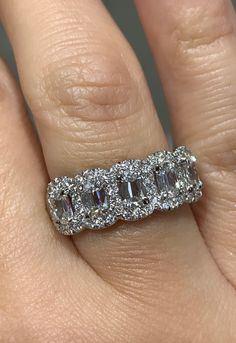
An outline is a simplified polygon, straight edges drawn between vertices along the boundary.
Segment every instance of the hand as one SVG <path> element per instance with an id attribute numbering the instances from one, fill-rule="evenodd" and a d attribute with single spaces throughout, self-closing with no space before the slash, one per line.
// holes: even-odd
<path id="1" fill-rule="evenodd" d="M 0 342 L 5 343 L 112 343 L 236 343 L 236 154 L 236 52 L 235 13 L 229 0 L 135 0 L 160 72 L 171 114 L 175 144 L 188 146 L 198 158 L 199 172 L 205 184 L 203 199 L 191 208 L 186 206 L 168 214 L 157 213 L 146 220 L 135 223 L 120 223 L 113 228 L 94 232 L 88 230 L 72 238 L 65 237 L 56 232 L 49 218 L 45 204 L 45 195 L 48 179 L 61 175 L 74 175 L 84 168 L 108 166 L 121 159 L 142 158 L 154 151 L 168 146 L 139 65 L 129 46 L 101 3 L 96 0 L 0 0 L 0 15 L 12 44 L 19 72 L 23 93 L 32 111 L 39 133 L 39 141 L 26 115 L 22 97 L 3 62 L 0 65 L 0 154 L 1 158 L 0 171 Z"/>

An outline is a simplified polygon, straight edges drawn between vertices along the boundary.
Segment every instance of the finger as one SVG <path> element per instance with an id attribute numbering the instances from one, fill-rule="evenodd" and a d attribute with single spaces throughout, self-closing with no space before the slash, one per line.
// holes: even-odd
<path id="1" fill-rule="evenodd" d="M 1 6 L 3 15 L 8 32 L 12 41 L 21 77 L 23 89 L 36 118 L 47 166 L 51 176 L 57 176 L 61 174 L 72 174 L 84 168 L 98 166 L 110 165 L 111 159 L 136 158 L 148 153 L 156 147 L 156 141 L 155 137 L 158 132 L 160 148 L 166 146 L 165 139 L 151 101 L 140 69 L 127 43 L 125 43 L 119 31 L 113 28 L 111 33 L 105 30 L 113 27 L 111 20 L 100 3 L 95 0 L 87 2 L 83 1 L 70 1 L 68 6 L 62 1 L 58 1 L 53 4 L 46 0 L 35 3 L 27 0 L 20 2 L 14 2 L 14 11 L 9 14 L 9 6 L 3 1 Z M 27 21 L 27 26 L 22 24 L 21 18 L 28 10 L 31 14 Z M 146 114 L 142 113 L 144 104 L 146 108 Z"/>
<path id="2" fill-rule="evenodd" d="M 176 144 L 185 144 L 191 147 L 199 157 L 201 164 L 201 173 L 205 182 L 205 199 L 194 207 L 197 218 L 207 243 L 223 271 L 232 282 L 236 285 L 236 244 L 235 227 L 236 223 L 235 210 L 236 179 L 235 168 L 235 143 L 236 119 L 235 115 L 236 103 L 236 69 L 234 61 L 236 57 L 235 14 L 231 2 L 227 0 L 197 1 L 155 1 L 149 0 L 145 2 L 138 0 L 136 2 L 154 53 L 162 78 L 169 103 L 172 117 L 175 140 Z"/>
<path id="3" fill-rule="evenodd" d="M 5 1 L 1 2 L 1 11 L 4 15 L 4 21 L 12 42 L 20 72 L 24 90 L 36 119 L 47 165 L 51 176 L 66 174 L 73 175 L 82 168 L 111 166 L 112 162 L 127 158 L 141 158 L 153 151 L 167 145 L 150 98 L 140 67 L 120 33 L 115 27 L 100 2 L 90 1 L 70 2 L 58 1 L 53 3 L 43 0 L 32 3 L 32 0 L 25 0 L 20 2 L 15 0 L 9 11 L 9 6 Z M 120 226 L 106 234 L 97 232 L 85 233 L 75 240 L 81 254 L 104 279 L 123 288 L 132 286 L 134 281 L 140 285 L 140 270 L 145 267 L 151 275 L 142 281 L 146 288 L 150 279 L 158 279 L 159 261 L 163 253 L 168 255 L 163 263 L 171 276 L 171 269 L 178 264 L 183 274 L 187 267 L 196 270 L 196 264 L 204 260 L 204 266 L 215 272 L 214 266 L 205 248 L 190 211 L 186 208 L 171 216 L 158 220 L 158 227 L 155 218 L 132 227 Z M 27 25 L 21 20 L 27 12 Z M 194 249 L 185 248 L 189 245 L 194 244 Z M 149 268 L 152 260 L 153 269 Z M 192 262 L 191 268 L 188 261 Z"/>
<path id="4" fill-rule="evenodd" d="M 44 200 L 45 196 L 45 189 L 48 179 L 41 152 L 40 147 L 25 112 L 24 105 L 21 95 L 5 64 L 0 60 L 0 154 L 1 158 L 0 169 L 0 308 L 1 324 L 0 322 L 1 341 L 8 342 L 12 341 L 23 342 L 41 341 L 39 342 L 54 341 L 55 335 L 64 341 L 81 341 L 81 334 L 78 323 L 83 324 L 85 329 L 91 325 L 90 313 L 94 310 L 95 302 L 102 301 L 108 311 L 110 304 L 106 299 L 111 296 L 111 289 L 103 285 L 95 273 L 91 273 L 89 267 L 78 258 L 73 244 L 70 240 L 56 234 L 46 213 Z M 83 314 L 76 310 L 70 316 L 70 326 L 78 328 L 78 332 L 73 329 L 68 330 L 68 308 L 72 309 L 75 303 L 81 304 L 83 298 L 87 298 Z M 106 298 L 100 297 L 97 291 L 99 288 L 106 289 Z M 66 291 L 63 279 L 67 280 Z M 96 321 L 101 319 L 96 319 L 93 324 L 99 326 Z M 88 290 L 92 293 L 88 295 Z"/>
<path id="5" fill-rule="evenodd" d="M 43 167 L 41 152 L 25 113 L 22 97 L 4 62 L 0 61 L 0 71 L 1 75 L 0 92 L 0 109 L 1 113 L 0 117 L 1 137 L 0 144 L 1 166 L 1 194 L 0 198 L 1 218 L 1 228 L 0 233 L 1 249 L 2 257 L 7 253 L 14 253 L 14 256 L 19 254 L 31 256 L 35 254 L 44 254 L 47 243 L 50 239 L 52 232 L 50 228 L 45 229 L 43 228 L 39 231 L 37 227 L 32 225 L 32 221 L 35 215 L 36 207 L 39 214 L 44 212 L 44 206 L 40 196 L 44 190 L 44 186 L 47 179 L 47 176 Z M 36 194 L 34 207 L 31 201 L 33 193 Z"/>

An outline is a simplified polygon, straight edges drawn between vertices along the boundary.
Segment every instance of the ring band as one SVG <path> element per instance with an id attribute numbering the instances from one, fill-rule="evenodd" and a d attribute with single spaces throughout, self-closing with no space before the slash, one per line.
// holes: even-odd
<path id="1" fill-rule="evenodd" d="M 113 225 L 116 221 L 121 219 L 129 221 L 138 220 L 146 217 L 151 214 L 156 210 L 165 211 L 175 209 L 185 203 L 192 203 L 198 201 L 202 195 L 202 188 L 203 184 L 199 178 L 196 167 L 196 159 L 186 147 L 179 147 L 172 152 L 166 151 L 159 151 L 150 155 L 145 160 L 126 160 L 115 164 L 109 169 L 90 169 L 82 172 L 73 178 L 65 176 L 56 178 L 48 184 L 47 195 L 47 202 L 51 218 L 56 227 L 62 234 L 71 235 L 78 233 L 84 229 L 101 229 Z"/>

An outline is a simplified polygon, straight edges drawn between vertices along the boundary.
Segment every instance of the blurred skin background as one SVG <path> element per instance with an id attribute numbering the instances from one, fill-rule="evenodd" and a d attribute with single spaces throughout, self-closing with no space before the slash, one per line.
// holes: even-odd
<path id="1" fill-rule="evenodd" d="M 153 98 L 153 100 L 157 108 L 162 124 L 167 135 L 170 141 L 171 134 L 170 133 L 170 126 L 166 104 L 160 81 L 153 62 L 144 33 L 134 7 L 132 0 L 103 0 L 103 2 L 108 9 L 120 28 L 127 38 L 137 55 L 142 66 L 148 82 Z M 2 27 L 0 24 L 0 56 L 3 57 L 16 75 L 17 73 L 13 55 L 8 40 Z M 236 0 L 231 1 L 236 7 Z"/>

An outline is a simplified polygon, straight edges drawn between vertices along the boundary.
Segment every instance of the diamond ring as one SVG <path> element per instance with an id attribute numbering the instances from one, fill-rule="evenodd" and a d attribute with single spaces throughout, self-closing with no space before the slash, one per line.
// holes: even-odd
<path id="1" fill-rule="evenodd" d="M 49 183 L 47 191 L 47 202 L 50 215 L 55 226 L 62 234 L 71 235 L 78 233 L 84 229 L 101 229 L 113 225 L 119 220 L 132 221 L 144 218 L 151 214 L 156 210 L 165 211 L 177 208 L 183 204 L 196 202 L 202 195 L 202 188 L 203 184 L 199 178 L 196 167 L 196 159 L 186 147 L 179 147 L 172 152 L 166 151 L 159 151 L 150 155 L 145 160 L 126 160 L 115 164 L 109 169 L 92 169 L 86 170 L 72 178 L 65 176 L 56 178 Z"/>

